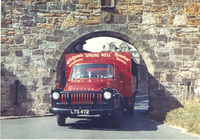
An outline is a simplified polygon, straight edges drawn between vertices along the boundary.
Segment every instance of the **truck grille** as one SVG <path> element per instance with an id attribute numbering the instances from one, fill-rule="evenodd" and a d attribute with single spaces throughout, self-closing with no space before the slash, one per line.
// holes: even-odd
<path id="1" fill-rule="evenodd" d="M 99 103 L 103 102 L 102 101 L 102 94 L 100 93 L 96 93 L 95 95 L 95 99 L 93 96 L 93 93 L 70 93 L 69 99 L 70 101 L 70 103 L 93 103 L 95 100 L 96 98 L 96 102 Z M 67 94 L 63 94 L 61 95 L 62 103 L 67 103 Z"/>
<path id="2" fill-rule="evenodd" d="M 72 93 L 71 96 L 71 103 L 92 103 L 92 93 Z"/>

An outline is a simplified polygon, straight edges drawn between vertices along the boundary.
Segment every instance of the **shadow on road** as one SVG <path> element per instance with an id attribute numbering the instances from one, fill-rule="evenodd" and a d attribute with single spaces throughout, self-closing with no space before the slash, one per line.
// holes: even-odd
<path id="1" fill-rule="evenodd" d="M 145 96 L 141 98 L 136 98 L 135 108 L 135 112 L 134 115 L 128 116 L 130 115 L 123 115 L 121 126 L 120 128 L 113 128 L 109 127 L 109 125 L 102 121 L 103 120 L 99 117 L 83 117 L 74 123 L 67 123 L 66 126 L 70 129 L 82 129 L 89 130 L 87 129 L 93 130 L 97 130 L 120 131 L 155 131 L 159 128 L 157 128 L 158 123 L 155 122 L 150 120 L 147 117 L 148 111 L 148 98 L 149 97 Z"/>

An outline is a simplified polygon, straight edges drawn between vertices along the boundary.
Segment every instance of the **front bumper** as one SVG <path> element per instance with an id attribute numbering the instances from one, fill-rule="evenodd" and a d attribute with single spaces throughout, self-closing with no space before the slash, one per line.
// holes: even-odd
<path id="1" fill-rule="evenodd" d="M 99 115 L 106 114 L 111 114 L 115 112 L 117 110 L 114 108 L 109 108 L 105 109 L 87 109 L 89 112 L 90 113 L 86 115 L 94 115 L 101 114 Z M 66 116 L 75 115 L 70 112 L 74 109 L 70 109 L 60 108 L 53 107 L 51 108 L 50 109 L 51 114 L 52 113 L 66 115 Z M 79 115 L 81 114 L 76 114 Z"/>
<path id="2" fill-rule="evenodd" d="M 104 99 L 103 96 L 103 92 L 105 91 L 69 91 L 71 92 L 63 91 L 59 91 L 60 95 L 61 95 L 59 99 L 57 100 L 53 100 L 52 98 L 52 106 L 50 109 L 50 113 L 61 114 L 67 116 L 76 115 L 80 115 L 84 114 L 89 115 L 94 115 L 101 114 L 99 115 L 110 114 L 115 113 L 120 103 L 120 94 L 113 94 L 113 97 L 110 99 Z M 83 112 L 86 111 L 90 113 L 72 113 L 75 111 L 81 111 Z M 108 91 L 112 89 L 107 89 Z M 52 93 L 54 92 L 53 90 Z"/>

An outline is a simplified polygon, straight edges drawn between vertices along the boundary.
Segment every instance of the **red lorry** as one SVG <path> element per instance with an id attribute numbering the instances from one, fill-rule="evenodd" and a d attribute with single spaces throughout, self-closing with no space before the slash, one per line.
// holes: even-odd
<path id="1" fill-rule="evenodd" d="M 66 54 L 66 86 L 63 88 L 57 87 L 51 91 L 52 102 L 52 106 L 49 112 L 57 114 L 57 122 L 59 126 L 65 125 L 65 121 L 67 117 L 76 117 L 80 115 L 98 115 L 109 118 L 113 127 L 119 127 L 121 122 L 121 117 L 123 112 L 127 112 L 129 114 L 133 114 L 134 108 L 135 95 L 137 92 L 137 65 L 130 52 L 102 52 L 100 53 L 86 53 Z"/>

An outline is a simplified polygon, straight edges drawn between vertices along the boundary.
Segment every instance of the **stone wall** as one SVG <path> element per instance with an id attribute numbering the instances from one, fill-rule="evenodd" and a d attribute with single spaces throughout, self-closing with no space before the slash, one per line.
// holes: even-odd
<path id="1" fill-rule="evenodd" d="M 55 82 L 61 81 L 61 71 L 64 61 L 64 54 L 69 53 L 74 48 L 82 42 L 93 37 L 104 36 L 108 36 L 118 38 L 134 46 L 139 52 L 145 61 L 149 74 L 149 103 L 152 114 L 162 116 L 171 109 L 176 108 L 179 104 L 178 100 L 183 97 L 184 89 L 187 89 L 187 83 L 191 81 L 191 93 L 196 96 L 200 94 L 200 0 L 112 0 L 112 6 L 102 6 L 101 0 L 9 0 L 2 0 L 1 3 L 1 64 L 1 106 L 2 115 L 44 114 L 48 113 L 50 102 L 49 92 L 54 88 Z"/>

